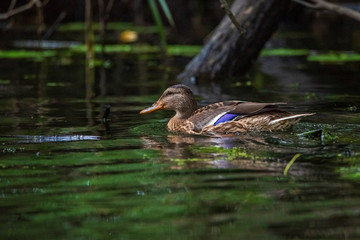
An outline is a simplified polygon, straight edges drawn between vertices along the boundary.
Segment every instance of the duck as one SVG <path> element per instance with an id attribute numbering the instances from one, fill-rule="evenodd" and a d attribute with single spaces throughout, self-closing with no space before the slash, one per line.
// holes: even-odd
<path id="1" fill-rule="evenodd" d="M 235 133 L 285 131 L 290 129 L 304 117 L 313 115 L 316 113 L 308 113 L 294 114 L 280 109 L 280 106 L 287 103 L 264 103 L 243 101 L 233 100 L 214 103 L 200 108 L 197 107 L 197 102 L 193 93 L 190 88 L 182 84 L 177 84 L 167 88 L 156 102 L 151 106 L 140 111 L 140 114 L 146 114 L 163 109 L 175 111 L 175 115 L 167 122 L 167 130 L 171 132 L 178 132 L 190 134 L 215 134 L 219 133 L 224 134 Z"/>

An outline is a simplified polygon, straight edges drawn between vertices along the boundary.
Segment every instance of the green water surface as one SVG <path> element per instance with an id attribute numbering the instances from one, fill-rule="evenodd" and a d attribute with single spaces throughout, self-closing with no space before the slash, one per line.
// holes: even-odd
<path id="1" fill-rule="evenodd" d="M 242 78 L 223 82 L 188 84 L 194 91 L 201 105 L 228 99 L 270 102 L 287 102 L 297 108 L 287 108 L 294 112 L 317 112 L 314 116 L 306 118 L 291 131 L 282 133 L 252 133 L 219 137 L 185 135 L 168 133 L 164 127 L 173 113 L 161 112 L 144 116 L 138 114 L 140 110 L 152 104 L 168 85 L 177 83 L 176 76 L 185 66 L 173 56 L 159 56 L 153 53 L 145 56 L 113 54 L 107 60 L 110 64 L 103 70 L 107 79 L 101 79 L 101 68 L 96 68 L 95 98 L 86 101 L 83 56 L 55 54 L 53 49 L 45 58 L 30 57 L 0 60 L 0 239 L 360 239 L 360 126 L 359 63 L 351 61 L 338 64 L 308 61 L 302 54 L 284 55 L 270 50 L 260 58 L 251 72 Z M 101 120 L 106 104 L 112 105 L 109 120 L 105 125 Z"/>

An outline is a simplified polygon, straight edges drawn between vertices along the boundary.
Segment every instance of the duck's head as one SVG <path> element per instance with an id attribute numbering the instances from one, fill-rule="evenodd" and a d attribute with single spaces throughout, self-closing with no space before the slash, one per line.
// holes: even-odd
<path id="1" fill-rule="evenodd" d="M 197 109 L 197 104 L 193 94 L 191 90 L 187 86 L 180 84 L 169 87 L 166 89 L 162 95 L 152 106 L 141 111 L 140 114 L 150 113 L 157 110 L 164 109 L 177 111 L 175 117 L 180 118 L 187 118 Z"/>

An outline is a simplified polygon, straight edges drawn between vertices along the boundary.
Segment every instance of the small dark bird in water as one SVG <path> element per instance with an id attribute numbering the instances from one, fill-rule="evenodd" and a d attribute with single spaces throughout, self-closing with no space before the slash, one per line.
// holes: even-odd
<path id="1" fill-rule="evenodd" d="M 176 112 L 175 116 L 170 119 L 167 125 L 167 129 L 172 132 L 181 132 L 193 134 L 216 133 L 232 133 L 256 131 L 284 131 L 289 129 L 303 117 L 313 115 L 314 113 L 293 114 L 280 109 L 278 106 L 286 103 L 262 103 L 238 101 L 226 101 L 216 103 L 197 109 L 197 103 L 191 90 L 185 85 L 179 84 L 167 88 L 162 95 L 152 106 L 141 111 L 140 114 L 150 113 L 157 110 L 163 109 L 172 110 Z"/>

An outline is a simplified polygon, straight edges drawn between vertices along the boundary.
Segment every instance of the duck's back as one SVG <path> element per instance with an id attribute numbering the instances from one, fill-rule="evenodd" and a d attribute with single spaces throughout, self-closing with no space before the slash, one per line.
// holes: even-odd
<path id="1" fill-rule="evenodd" d="M 272 112 L 262 113 L 250 116 L 244 117 L 239 119 L 226 122 L 216 125 L 212 126 L 208 126 L 202 129 L 202 133 L 208 132 L 229 133 L 245 132 L 264 131 L 271 131 L 269 132 L 278 131 L 285 131 L 290 129 L 304 117 L 313 115 L 315 113 L 294 114 L 282 111 L 274 111 Z"/>
<path id="2" fill-rule="evenodd" d="M 194 131 L 199 133 L 210 132 L 218 132 L 229 133 L 251 131 L 271 131 L 286 130 L 290 128 L 299 121 L 302 117 L 312 115 L 314 114 L 293 114 L 279 109 L 278 105 L 285 103 L 260 103 L 250 102 L 228 101 L 226 102 L 221 102 L 209 105 L 205 107 L 201 108 L 194 112 L 192 116 L 188 120 L 194 124 Z"/>

